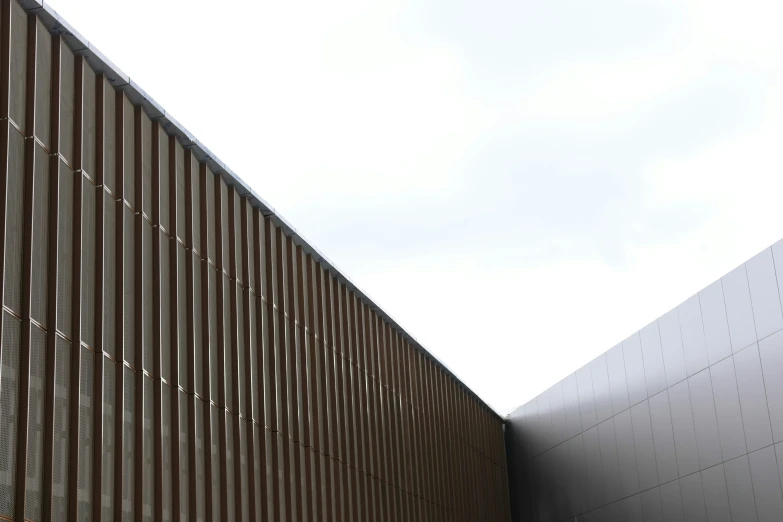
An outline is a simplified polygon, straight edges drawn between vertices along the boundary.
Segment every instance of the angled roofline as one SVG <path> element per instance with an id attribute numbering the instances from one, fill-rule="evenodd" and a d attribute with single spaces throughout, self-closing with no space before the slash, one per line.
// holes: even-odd
<path id="1" fill-rule="evenodd" d="M 470 388 L 442 361 L 430 352 L 362 290 L 330 260 L 300 233 L 247 183 L 165 110 L 128 75 L 115 65 L 43 0 L 17 0 L 26 11 L 37 15 L 51 33 L 59 35 L 74 53 L 85 57 L 94 71 L 103 75 L 114 88 L 121 88 L 132 103 L 143 108 L 151 120 L 158 122 L 168 134 L 176 136 L 185 148 L 191 151 L 199 161 L 206 163 L 213 172 L 223 177 L 229 185 L 234 186 L 240 196 L 247 197 L 253 206 L 259 209 L 264 216 L 269 218 L 309 254 L 374 311 L 394 328 L 419 351 L 438 365 L 482 405 L 505 424 L 505 419 Z"/>

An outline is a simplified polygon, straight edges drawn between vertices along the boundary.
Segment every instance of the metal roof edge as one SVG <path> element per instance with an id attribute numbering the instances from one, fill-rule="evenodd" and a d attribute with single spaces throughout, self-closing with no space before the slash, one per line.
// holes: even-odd
<path id="1" fill-rule="evenodd" d="M 150 118 L 161 123 L 163 128 L 168 134 L 176 136 L 184 146 L 195 154 L 198 160 L 206 163 L 214 173 L 220 175 L 242 195 L 246 197 L 288 235 L 309 254 L 358 296 L 366 304 L 400 333 L 417 349 L 432 360 L 454 379 L 475 399 L 502 422 L 506 419 L 480 397 L 441 360 L 428 350 L 390 315 L 386 312 L 320 251 L 308 241 L 278 212 L 252 189 L 245 181 L 199 141 L 181 124 L 168 113 L 145 91 L 125 73 L 113 63 L 44 1 L 32 0 L 17 0 L 26 11 L 36 14 L 51 33 L 60 35 L 69 47 L 75 54 L 84 56 L 95 71 L 104 75 L 113 87 L 122 89 L 134 104 L 142 106 Z"/>

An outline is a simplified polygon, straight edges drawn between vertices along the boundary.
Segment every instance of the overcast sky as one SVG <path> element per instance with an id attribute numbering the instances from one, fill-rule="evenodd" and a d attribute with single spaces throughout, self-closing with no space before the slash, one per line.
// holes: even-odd
<path id="1" fill-rule="evenodd" d="M 783 31 L 783 4 L 769 0 L 648 0 L 384 1 L 334 0 L 328 1 L 54 0 L 46 1 L 244 179 L 395 319 L 501 414 L 509 412 L 783 236 Z"/>

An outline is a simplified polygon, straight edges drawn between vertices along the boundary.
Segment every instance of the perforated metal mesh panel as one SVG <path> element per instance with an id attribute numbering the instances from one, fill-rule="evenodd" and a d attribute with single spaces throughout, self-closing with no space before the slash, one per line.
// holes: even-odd
<path id="1" fill-rule="evenodd" d="M 246 366 L 245 339 L 245 311 L 243 295 L 248 290 L 243 290 L 238 283 L 236 286 L 236 303 L 237 317 L 236 321 L 237 337 L 237 341 L 235 349 L 236 365 L 236 377 L 240 395 L 239 413 L 245 417 L 250 417 L 250 402 L 245 387 L 246 382 L 245 373 Z"/>
<path id="2" fill-rule="evenodd" d="M 261 452 L 264 448 L 263 433 L 263 428 L 256 424 L 251 422 L 253 441 L 253 463 L 251 471 L 254 475 L 254 492 L 256 517 L 265 521 L 264 512 L 266 508 L 265 490 L 262 495 L 262 476 L 266 471 L 262 464 L 263 462 Z"/>
<path id="3" fill-rule="evenodd" d="M 240 439 L 239 449 L 240 469 L 240 476 L 241 508 L 242 520 L 249 520 L 249 497 L 250 493 L 248 485 L 248 469 L 249 465 L 248 456 L 248 445 L 247 434 L 252 432 L 250 422 L 240 417 L 236 421 L 239 425 Z"/>
<path id="4" fill-rule="evenodd" d="M 254 208 L 244 200 L 243 201 L 246 223 L 246 232 L 242 239 L 247 246 L 248 264 L 248 279 L 245 285 L 252 289 L 255 295 L 259 295 L 259 290 L 256 286 L 255 269 L 257 261 L 255 255 L 253 222 L 254 216 Z"/>
<path id="5" fill-rule="evenodd" d="M 31 279 L 31 304 L 30 313 L 32 318 L 36 320 L 45 327 L 48 327 L 47 316 L 48 296 L 49 250 L 50 191 L 49 155 L 36 143 L 35 149 L 35 167 L 34 171 L 33 208 L 32 268 Z"/>
<path id="6" fill-rule="evenodd" d="M 71 355 L 72 345 L 67 341 L 58 337 L 56 341 L 55 366 L 53 441 L 52 476 L 52 521 L 57 522 L 64 522 L 68 520 L 68 513 L 69 491 L 71 487 L 68 480 L 69 460 L 69 442 L 71 434 L 70 418 L 71 374 Z"/>
<path id="7" fill-rule="evenodd" d="M 169 236 L 174 235 L 171 228 L 171 196 L 170 192 L 171 180 L 171 174 L 169 168 L 169 137 L 164 131 L 159 131 L 159 173 L 160 215 L 159 213 L 160 224 L 167 232 Z"/>
<path id="8" fill-rule="evenodd" d="M 73 173 L 61 159 L 59 163 L 58 243 L 57 262 L 57 329 L 69 337 L 71 336 L 72 328 L 73 250 L 73 220 L 74 192 Z"/>
<path id="9" fill-rule="evenodd" d="M 104 520 L 113 520 L 114 494 L 115 432 L 116 426 L 115 416 L 116 378 L 116 363 L 104 356 L 103 393 L 103 415 L 102 430 L 103 438 L 102 442 L 101 491 L 101 513 Z"/>
<path id="10" fill-rule="evenodd" d="M 216 253 L 215 248 L 215 187 L 216 179 L 214 173 L 209 169 L 207 169 L 205 181 L 206 193 L 206 210 L 207 216 L 212 216 L 207 221 L 207 255 L 202 257 L 208 258 L 214 265 Z"/>
<path id="11" fill-rule="evenodd" d="M 276 420 L 274 398 L 274 362 L 271 357 L 271 346 L 272 342 L 270 338 L 272 334 L 269 315 L 271 307 L 265 300 L 259 300 L 258 303 L 260 315 L 259 336 L 259 344 L 261 368 L 263 394 L 263 425 L 271 430 Z"/>
<path id="12" fill-rule="evenodd" d="M 154 363 L 153 330 L 154 326 L 153 315 L 154 311 L 153 302 L 153 279 L 152 266 L 153 262 L 152 251 L 153 233 L 151 224 L 146 219 L 140 218 L 142 225 L 142 280 L 140 286 L 142 293 L 139 297 L 142 301 L 142 308 L 141 327 L 143 331 L 143 369 L 152 375 L 154 372 Z"/>
<path id="13" fill-rule="evenodd" d="M 171 382 L 171 359 L 172 349 L 175 349 L 171 342 L 172 328 L 171 308 L 172 304 L 172 287 L 176 284 L 176 280 L 171 277 L 171 265 L 172 247 L 173 241 L 164 234 L 160 234 L 160 248 L 159 252 L 160 260 L 160 294 L 161 298 L 160 309 L 160 320 L 161 330 L 160 334 L 161 364 L 161 375 L 167 382 Z"/>
<path id="14" fill-rule="evenodd" d="M 142 520 L 150 521 L 154 520 L 155 489 L 154 460 L 154 440 L 153 411 L 154 402 L 153 391 L 153 383 L 152 379 L 145 376 L 143 380 L 143 385 L 144 389 L 143 394 L 143 451 L 141 456 L 136 456 L 144 461 L 143 467 Z"/>
<path id="15" fill-rule="evenodd" d="M 270 397 L 270 403 L 269 428 L 275 431 L 283 431 L 283 420 L 285 413 L 283 400 L 281 396 L 284 386 L 284 382 L 281 378 L 282 370 L 285 361 L 282 359 L 281 344 L 285 333 L 280 331 L 280 321 L 279 317 L 280 313 L 269 304 L 267 308 L 267 324 L 268 342 L 267 351 L 269 355 Z"/>
<path id="16" fill-rule="evenodd" d="M 216 280 L 218 276 L 218 272 L 210 265 L 206 265 L 204 269 L 208 271 L 208 279 L 209 305 L 208 310 L 209 332 L 209 359 L 210 385 L 209 396 L 211 401 L 217 403 L 218 399 L 218 336 L 217 323 L 218 319 L 217 300 L 217 293 Z"/>
<path id="17" fill-rule="evenodd" d="M 201 220 L 202 216 L 201 195 L 201 187 L 200 166 L 195 156 L 191 156 L 191 174 L 190 178 L 191 182 L 190 187 L 187 188 L 191 203 L 192 215 L 191 213 L 192 225 L 193 249 L 202 257 L 206 258 L 205 248 L 201 242 Z"/>
<path id="18" fill-rule="evenodd" d="M 59 101 L 60 113 L 60 131 L 59 135 L 60 143 L 60 152 L 68 164 L 72 166 L 73 158 L 73 137 L 74 115 L 74 64 L 74 54 L 66 44 L 60 45 L 60 97 Z"/>
<path id="19" fill-rule="evenodd" d="M 254 222 L 254 230 L 253 232 L 254 240 L 259 250 L 259 265 L 258 269 L 260 273 L 261 280 L 257 282 L 257 295 L 271 302 L 269 295 L 267 276 L 267 265 L 268 257 L 266 241 L 266 232 L 267 222 L 261 214 L 260 210 L 255 209 L 255 213 L 258 214 L 258 220 Z"/>
<path id="20" fill-rule="evenodd" d="M 136 377 L 134 371 L 124 365 L 123 394 L 123 419 L 122 450 L 123 456 L 122 461 L 123 465 L 122 474 L 123 478 L 122 491 L 122 506 L 123 520 L 132 521 L 136 507 L 134 502 L 135 488 L 135 430 L 136 384 Z"/>
<path id="21" fill-rule="evenodd" d="M 189 312 L 187 305 L 187 285 L 186 259 L 187 254 L 183 244 L 176 242 L 177 280 L 177 303 L 178 355 L 178 367 L 179 385 L 191 393 L 193 389 L 188 389 L 187 376 L 187 369 L 188 359 L 187 355 L 188 345 L 187 315 Z"/>
<path id="22" fill-rule="evenodd" d="M 117 280 L 116 276 L 118 271 L 116 249 L 116 225 L 118 205 L 107 192 L 103 191 L 99 197 L 104 197 L 103 262 L 103 308 L 100 312 L 103 316 L 103 351 L 113 356 L 117 354 L 116 345 L 116 316 L 115 309 L 117 286 Z"/>
<path id="23" fill-rule="evenodd" d="M 36 522 L 41 519 L 43 504 L 43 450 L 44 428 L 44 399 L 46 363 L 46 333 L 33 325 L 30 331 L 30 362 L 28 408 L 28 432 L 27 475 L 26 473 L 27 487 L 25 495 L 25 517 Z"/>
<path id="24" fill-rule="evenodd" d="M 175 171 L 176 181 L 176 208 L 177 224 L 176 236 L 185 243 L 186 241 L 186 206 L 185 197 L 186 193 L 184 167 L 184 149 L 178 140 L 175 144 L 175 149 L 176 167 Z"/>
<path id="25" fill-rule="evenodd" d="M 8 159 L 8 172 L 6 192 L 6 202 L 5 271 L 3 283 L 4 289 L 4 304 L 21 316 L 21 296 L 24 210 L 24 139 L 12 126 L 9 130 Z"/>
<path id="26" fill-rule="evenodd" d="M 265 430 L 262 433 L 265 444 L 265 452 L 267 465 L 265 470 L 267 485 L 267 509 L 270 519 L 273 519 L 279 511 L 279 501 L 280 497 L 279 493 L 280 483 L 277 479 L 278 478 L 277 463 L 277 440 L 279 440 L 276 432 Z"/>
<path id="27" fill-rule="evenodd" d="M 21 334 L 21 326 L 20 321 L 6 312 L 3 312 L 2 352 L 0 356 L 0 418 L 4 420 L 0 424 L 0 515 L 14 517 L 15 501 L 16 469 L 16 439 L 18 427 L 19 373 Z"/>
<path id="28" fill-rule="evenodd" d="M 246 283 L 243 278 L 242 269 L 242 235 L 241 220 L 242 210 L 241 199 L 237 191 L 233 190 L 233 204 L 233 216 L 229 217 L 233 220 L 233 237 L 235 248 L 235 253 L 233 270 L 233 274 L 236 279 L 242 283 Z"/>
<path id="29" fill-rule="evenodd" d="M 136 177 L 135 166 L 135 111 L 133 106 L 125 95 L 123 95 L 123 164 L 123 170 L 124 184 L 123 197 L 130 205 L 134 211 L 142 209 L 137 207 L 135 184 Z"/>
<path id="30" fill-rule="evenodd" d="M 139 369 L 136 358 L 136 329 L 135 304 L 138 283 L 135 276 L 135 229 L 137 224 L 131 209 L 123 205 L 124 220 L 123 233 L 124 246 L 123 253 L 123 313 L 124 317 L 123 330 L 124 358 L 134 369 Z"/>
<path id="31" fill-rule="evenodd" d="M 51 98 L 52 52 L 52 38 L 39 18 L 36 22 L 36 67 L 35 100 L 36 111 L 35 118 L 35 135 L 48 150 L 51 146 L 50 133 Z"/>
<path id="32" fill-rule="evenodd" d="M 225 413 L 226 423 L 226 454 L 225 458 L 226 474 L 226 485 L 228 513 L 228 520 L 236 520 L 236 498 L 235 489 L 237 486 L 235 482 L 235 465 L 234 461 L 235 457 L 234 444 L 234 423 L 237 421 L 233 414 Z"/>
<path id="33" fill-rule="evenodd" d="M 190 512 L 189 487 L 189 459 L 188 450 L 189 446 L 188 431 L 188 402 L 194 398 L 188 396 L 181 390 L 179 390 L 179 445 L 180 503 L 180 515 L 182 520 L 189 520 Z"/>
<path id="34" fill-rule="evenodd" d="M 96 299 L 96 232 L 97 228 L 96 217 L 96 195 L 101 196 L 102 192 L 96 189 L 86 178 L 83 182 L 82 211 L 81 294 L 81 340 L 91 347 L 96 347 L 95 337 L 96 315 L 95 303 Z"/>
<path id="35" fill-rule="evenodd" d="M 204 382 L 204 346 L 202 325 L 206 319 L 203 315 L 202 302 L 202 261 L 196 254 L 192 254 L 193 272 L 193 323 L 194 349 L 195 377 L 195 387 L 194 392 L 201 397 L 205 397 Z"/>
<path id="36" fill-rule="evenodd" d="M 249 348 L 251 379 L 250 388 L 252 413 L 251 418 L 256 422 L 263 425 L 264 421 L 261 409 L 261 402 L 262 398 L 260 394 L 261 390 L 260 384 L 261 378 L 259 372 L 262 368 L 262 362 L 261 343 L 258 336 L 260 332 L 258 330 L 256 310 L 256 298 L 251 293 L 248 302 L 249 307 L 248 320 L 250 321 L 251 341 Z"/>
<path id="37" fill-rule="evenodd" d="M 161 423 L 162 431 L 162 514 L 164 522 L 173 520 L 172 501 L 172 484 L 174 469 L 173 471 L 172 452 L 172 407 L 171 394 L 174 393 L 168 385 L 162 384 L 162 402 L 161 409 L 162 421 Z"/>
<path id="38" fill-rule="evenodd" d="M 195 519 L 199 521 L 205 521 L 205 489 L 206 485 L 205 474 L 205 460 L 206 456 L 205 441 L 205 412 L 207 405 L 201 400 L 195 398 L 195 468 L 194 472 L 196 476 Z"/>
<path id="39" fill-rule="evenodd" d="M 25 12 L 20 5 L 15 2 L 11 2 L 10 31 L 11 29 L 10 75 L 9 96 L 10 94 L 9 115 L 20 128 L 25 129 L 24 113 L 26 105 L 26 67 L 28 50 L 26 46 L 27 38 L 27 21 Z"/>
<path id="40" fill-rule="evenodd" d="M 152 124 L 150 119 L 144 111 L 142 111 L 141 118 L 141 161 L 142 183 L 142 197 L 143 199 L 141 207 L 144 214 L 150 219 L 152 218 L 152 142 L 151 144 L 152 137 L 151 130 Z"/>
<path id="41" fill-rule="evenodd" d="M 219 186 L 221 202 L 221 214 L 220 218 L 222 243 L 221 241 L 222 254 L 222 261 L 218 266 L 228 273 L 230 273 L 229 266 L 230 259 L 229 254 L 229 222 L 228 189 L 226 183 L 219 175 L 216 179 L 217 181 L 216 190 Z"/>
<path id="42" fill-rule="evenodd" d="M 83 149 L 82 160 L 82 167 L 87 173 L 92 180 L 95 180 L 97 172 L 95 163 L 96 137 L 95 119 L 96 115 L 96 75 L 88 65 L 83 68 L 83 81 L 82 85 L 83 105 L 82 130 L 82 145 Z"/>
<path id="43" fill-rule="evenodd" d="M 116 115 L 115 111 L 116 99 L 115 93 L 108 80 L 104 76 L 103 85 L 103 100 L 104 104 L 103 109 L 103 140 L 104 145 L 103 156 L 104 163 L 103 168 L 104 179 L 104 184 L 115 197 L 120 193 L 116 180 L 116 156 L 117 146 L 115 137 L 116 129 Z"/>
<path id="44" fill-rule="evenodd" d="M 94 353 L 82 346 L 79 391 L 79 454 L 77 492 L 78 508 L 78 520 L 86 522 L 92 520 L 93 490 L 93 460 L 94 444 L 93 440 L 94 370 Z"/>
<path id="45" fill-rule="evenodd" d="M 225 405 L 232 413 L 236 413 L 237 411 L 233 396 L 234 376 L 234 363 L 235 359 L 232 336 L 232 332 L 236 329 L 236 324 L 232 323 L 231 306 L 231 287 L 232 283 L 227 275 L 223 272 L 223 319 L 224 337 L 223 341 L 224 355 L 224 373 Z"/>
<path id="46" fill-rule="evenodd" d="M 211 467 L 211 481 L 210 485 L 212 494 L 212 516 L 213 520 L 219 520 L 220 516 L 221 496 L 220 497 L 221 485 L 221 477 L 220 468 L 223 464 L 219 450 L 220 424 L 220 415 L 223 415 L 223 411 L 218 409 L 213 403 L 209 406 L 211 418 L 211 445 L 210 449 Z"/>

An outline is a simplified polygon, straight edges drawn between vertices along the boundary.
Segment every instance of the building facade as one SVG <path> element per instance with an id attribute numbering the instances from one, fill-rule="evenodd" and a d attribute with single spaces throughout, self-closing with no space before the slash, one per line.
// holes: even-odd
<path id="1" fill-rule="evenodd" d="M 0 323 L 0 521 L 418 521 L 770 522 L 783 520 L 783 275 L 783 241 L 764 251 L 502 419 L 302 237 L 253 190 L 47 6 L 33 0 L 0 0 L 0 260 L 2 316 Z"/>
<path id="2" fill-rule="evenodd" d="M 586 521 L 617 522 L 635 521 L 770 522 L 783 520 L 783 359 L 783 240 L 744 263 L 512 413 L 506 421 L 513 515 L 517 521 Z"/>
<path id="3" fill-rule="evenodd" d="M 0 1 L 0 185 L 0 268 L 3 304 L 0 340 L 0 521 L 132 520 L 495 521 L 510 521 L 503 421 L 284 221 L 275 211 L 142 91 L 52 11 L 35 1 Z"/>

